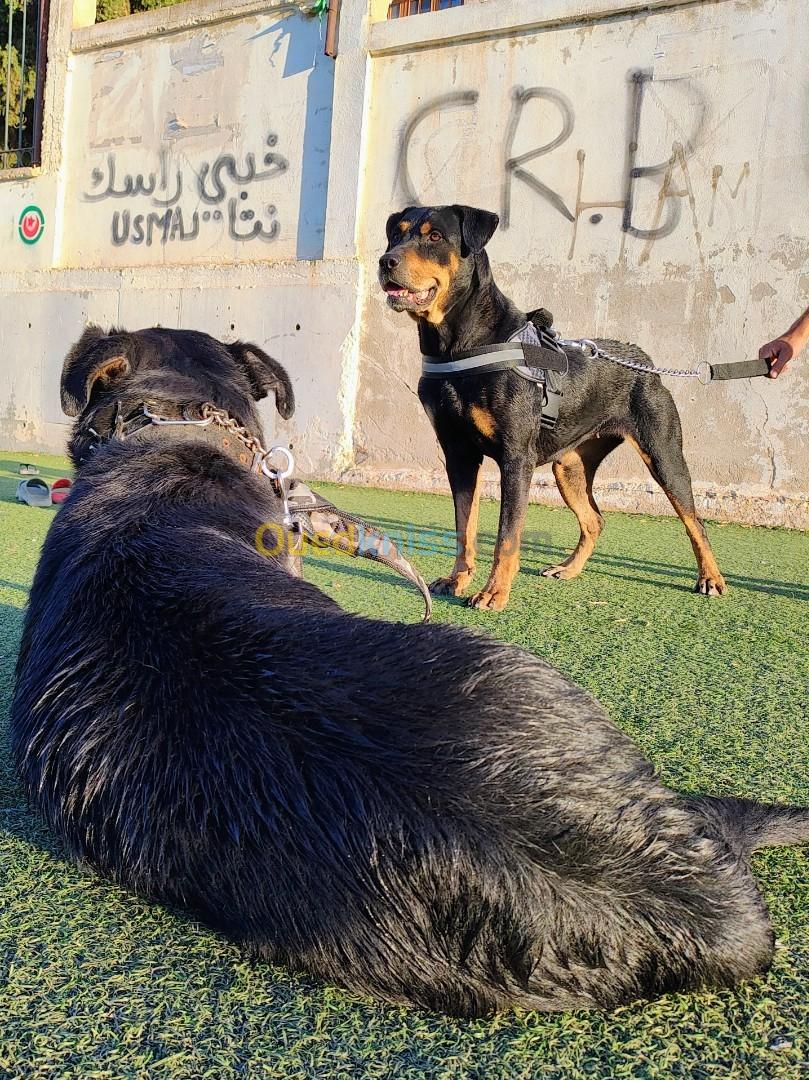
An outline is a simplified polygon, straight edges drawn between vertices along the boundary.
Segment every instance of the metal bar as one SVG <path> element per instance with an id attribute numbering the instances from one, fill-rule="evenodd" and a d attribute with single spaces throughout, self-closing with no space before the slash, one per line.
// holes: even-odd
<path id="1" fill-rule="evenodd" d="M 39 0 L 39 7 L 37 25 L 36 66 L 36 82 L 33 119 L 32 165 L 37 165 L 41 163 L 43 105 L 47 66 L 47 55 L 48 33 L 50 0 Z"/>
<path id="2" fill-rule="evenodd" d="M 337 54 L 337 37 L 339 18 L 340 4 L 340 0 L 330 0 L 327 13 L 326 36 L 324 52 L 327 57 L 336 58 Z"/>
<path id="3" fill-rule="evenodd" d="M 20 60 L 20 84 L 19 107 L 18 140 L 17 139 L 18 151 L 22 151 L 22 144 L 25 125 L 25 98 L 24 94 L 25 82 L 25 68 L 27 21 L 27 12 L 28 0 L 22 0 L 22 38 Z M 21 154 L 18 163 L 21 164 Z"/>
<path id="4" fill-rule="evenodd" d="M 11 91 L 11 66 L 12 44 L 12 30 L 14 18 L 14 13 L 13 2 L 8 2 L 8 26 L 7 57 L 5 87 L 5 96 L 6 100 L 5 107 L 4 137 L 3 148 L 6 153 L 9 148 L 9 126 Z"/>

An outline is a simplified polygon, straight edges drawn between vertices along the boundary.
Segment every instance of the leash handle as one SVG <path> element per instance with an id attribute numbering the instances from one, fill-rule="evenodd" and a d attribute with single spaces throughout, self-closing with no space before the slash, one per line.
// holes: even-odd
<path id="1" fill-rule="evenodd" d="M 293 481 L 289 495 L 290 506 L 294 521 L 309 540 L 315 542 L 327 540 L 335 550 L 356 557 L 364 557 L 389 567 L 413 583 L 422 595 L 425 607 L 423 622 L 428 622 L 432 612 L 432 600 L 426 582 L 388 536 L 356 515 L 340 510 L 327 500 L 300 481 Z"/>
<path id="2" fill-rule="evenodd" d="M 722 381 L 726 380 L 757 377 L 769 374 L 770 367 L 768 361 L 761 358 L 753 360 L 725 364 L 711 365 L 711 381 Z"/>

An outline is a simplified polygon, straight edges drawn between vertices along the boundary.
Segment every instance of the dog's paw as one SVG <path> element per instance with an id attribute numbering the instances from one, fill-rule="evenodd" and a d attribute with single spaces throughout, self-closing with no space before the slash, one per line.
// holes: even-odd
<path id="1" fill-rule="evenodd" d="M 727 586 L 724 578 L 720 575 L 716 575 L 712 577 L 699 575 L 693 592 L 706 596 L 713 597 L 723 595 L 727 590 Z"/>
<path id="2" fill-rule="evenodd" d="M 576 570 L 569 566 L 563 563 L 556 565 L 548 566 L 541 571 L 540 575 L 547 578 L 551 578 L 559 580 L 571 580 L 579 576 L 581 570 Z"/>
<path id="3" fill-rule="evenodd" d="M 430 592 L 434 595 L 441 596 L 452 596 L 457 597 L 462 596 L 467 589 L 470 583 L 472 575 L 468 574 L 465 575 L 454 575 L 439 578 L 430 583 L 428 587 Z"/>
<path id="4" fill-rule="evenodd" d="M 466 606 L 474 608 L 490 610 L 502 610 L 506 607 L 509 597 L 509 593 L 505 591 L 500 590 L 495 587 L 490 588 L 486 587 L 476 593 L 466 601 Z"/>

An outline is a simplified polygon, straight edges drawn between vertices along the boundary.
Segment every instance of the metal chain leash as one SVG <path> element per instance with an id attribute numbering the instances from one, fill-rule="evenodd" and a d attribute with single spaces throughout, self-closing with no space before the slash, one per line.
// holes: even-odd
<path id="1" fill-rule="evenodd" d="M 202 406 L 200 411 L 203 418 L 209 420 L 231 433 L 252 453 L 262 458 L 262 471 L 272 479 L 284 480 L 291 475 L 294 468 L 294 459 L 289 448 L 281 444 L 276 444 L 268 449 L 264 448 L 261 442 L 242 425 L 225 411 L 217 408 L 209 402 Z M 282 467 L 274 468 L 267 463 L 274 454 L 280 454 L 285 459 Z"/>
<path id="2" fill-rule="evenodd" d="M 270 479 L 283 503 L 283 524 L 289 526 L 293 523 L 288 501 L 290 481 L 294 468 L 294 458 L 289 448 L 281 444 L 276 444 L 268 449 L 242 425 L 225 411 L 208 402 L 199 409 L 204 423 L 212 422 L 232 434 L 253 454 L 255 459 L 260 459 L 260 471 Z M 285 463 L 277 468 L 268 464 L 273 455 L 281 455 Z"/>
<path id="3" fill-rule="evenodd" d="M 248 449 L 253 453 L 264 456 L 268 453 L 258 439 L 250 434 L 248 430 L 225 411 L 217 408 L 212 403 L 206 403 L 201 406 L 200 412 L 203 419 L 211 421 L 233 434 Z"/>
<path id="4" fill-rule="evenodd" d="M 700 361 L 694 369 L 678 369 L 662 367 L 658 367 L 641 362 L 615 357 L 607 353 L 590 339 L 565 339 L 557 337 L 555 342 L 560 346 L 577 348 L 584 352 L 591 357 L 597 357 L 622 366 L 649 374 L 663 375 L 686 378 L 696 378 L 704 385 L 710 384 L 712 376 L 710 364 L 706 361 Z"/>

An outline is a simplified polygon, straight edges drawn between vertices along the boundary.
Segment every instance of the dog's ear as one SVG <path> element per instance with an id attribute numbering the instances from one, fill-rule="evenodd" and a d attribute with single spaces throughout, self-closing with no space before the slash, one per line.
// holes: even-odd
<path id="1" fill-rule="evenodd" d="M 290 378 L 282 366 L 253 343 L 236 342 L 225 346 L 249 381 L 254 400 L 262 400 L 272 391 L 275 396 L 276 408 L 282 418 L 287 419 L 293 415 L 295 407 L 294 393 Z"/>
<path id="2" fill-rule="evenodd" d="M 97 326 L 89 325 L 79 340 L 68 353 L 63 364 L 60 392 L 62 409 L 65 414 L 72 417 L 77 416 L 89 403 L 93 390 L 98 383 L 108 388 L 129 374 L 133 367 L 129 347 L 129 334 L 112 331 L 106 333 Z"/>
<path id="3" fill-rule="evenodd" d="M 470 254 L 480 254 L 491 238 L 499 224 L 499 216 L 492 212 L 464 205 L 455 205 L 451 208 L 457 213 L 461 220 L 462 248 L 461 254 L 465 257 Z"/>

